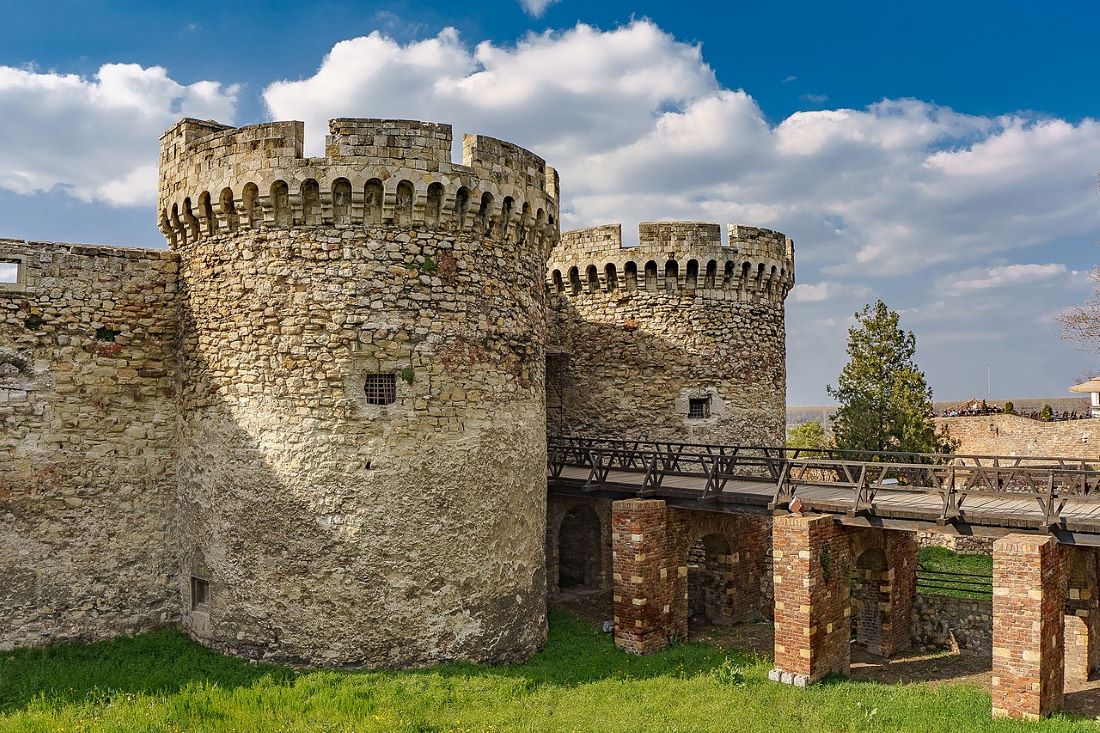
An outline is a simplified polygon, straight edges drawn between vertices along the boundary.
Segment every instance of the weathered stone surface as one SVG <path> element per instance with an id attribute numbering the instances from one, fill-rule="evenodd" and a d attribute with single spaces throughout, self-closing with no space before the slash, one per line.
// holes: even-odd
<path id="1" fill-rule="evenodd" d="M 548 390 L 548 430 L 553 434 L 593 435 L 751 445 L 782 445 L 785 437 L 785 349 L 783 301 L 793 284 L 793 244 L 782 233 L 730 224 L 728 246 L 722 244 L 719 225 L 688 222 L 642 223 L 639 246 L 624 249 L 618 224 L 563 233 L 561 244 L 551 255 L 548 271 L 550 344 L 552 353 Z M 705 415 L 692 416 L 692 399 L 705 401 Z"/>
<path id="2" fill-rule="evenodd" d="M 1074 457 L 1094 461 L 1100 460 L 1100 419 L 1083 419 L 1053 422 L 1044 422 L 1017 415 L 999 414 L 984 416 L 936 417 L 937 426 L 946 428 L 952 438 L 958 441 L 957 452 L 961 454 L 993 455 Z"/>

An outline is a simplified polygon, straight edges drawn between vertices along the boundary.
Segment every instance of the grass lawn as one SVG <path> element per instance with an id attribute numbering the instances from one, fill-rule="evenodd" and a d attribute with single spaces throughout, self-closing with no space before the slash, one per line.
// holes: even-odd
<path id="1" fill-rule="evenodd" d="M 976 685 L 888 685 L 838 680 L 804 690 L 768 682 L 769 661 L 703 644 L 680 644 L 645 658 L 617 651 L 609 637 L 568 615 L 552 613 L 549 645 L 525 665 L 497 667 L 456 664 L 429 670 L 398 672 L 299 671 L 251 663 L 215 654 L 171 630 L 86 646 L 68 646 L 0 653 L 0 731 L 406 731 L 840 731 L 1097 731 L 1097 722 L 1059 718 L 1037 724 L 991 721 L 989 695 Z"/>
<path id="2" fill-rule="evenodd" d="M 926 547 L 919 550 L 918 559 L 920 567 L 932 571 L 942 571 L 943 574 L 925 574 L 935 587 L 922 587 L 918 581 L 918 589 L 921 593 L 971 599 L 990 600 L 991 586 L 974 578 L 961 578 L 947 573 L 958 573 L 992 579 L 993 560 L 991 555 L 957 553 L 945 548 L 935 547 Z M 985 592 L 973 592 L 980 588 Z"/>

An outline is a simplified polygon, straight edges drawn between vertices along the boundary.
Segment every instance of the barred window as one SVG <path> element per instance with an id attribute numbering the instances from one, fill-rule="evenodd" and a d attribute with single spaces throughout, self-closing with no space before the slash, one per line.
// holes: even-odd
<path id="1" fill-rule="evenodd" d="M 694 419 L 700 419 L 710 417 L 710 397 L 704 397 L 702 398 L 689 398 L 689 408 L 688 417 Z"/>
<path id="2" fill-rule="evenodd" d="M 396 402 L 396 374 L 373 374 L 367 376 L 365 384 L 365 392 L 368 403 L 374 405 L 387 405 Z"/>
<path id="3" fill-rule="evenodd" d="M 191 610 L 205 610 L 209 605 L 209 582 L 207 580 L 192 576 L 191 581 Z"/>

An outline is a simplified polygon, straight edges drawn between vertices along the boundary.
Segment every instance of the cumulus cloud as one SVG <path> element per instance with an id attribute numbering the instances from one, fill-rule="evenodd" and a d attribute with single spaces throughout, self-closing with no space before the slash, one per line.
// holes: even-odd
<path id="1" fill-rule="evenodd" d="M 698 45 L 682 43 L 647 19 L 604 31 L 582 24 L 568 30 L 529 35 L 513 45 L 466 44 L 454 29 L 404 45 L 378 33 L 337 43 L 313 76 L 273 83 L 263 93 L 272 117 L 306 120 L 310 149 L 319 153 L 328 117 L 390 115 L 451 122 L 461 131 L 488 133 L 532 148 L 557 167 L 562 177 L 564 226 L 621 221 L 629 238 L 637 221 L 662 218 L 710 219 L 776 227 L 813 247 L 802 249 L 803 260 L 833 278 L 869 268 L 888 276 L 1034 246 L 1058 237 L 1082 236 L 1100 229 L 1094 177 L 1100 156 L 1100 123 L 1087 119 L 1076 123 L 1027 115 L 974 116 L 915 99 L 886 99 L 862 109 L 829 109 L 799 112 L 772 125 L 749 92 L 721 87 Z"/>
<path id="2" fill-rule="evenodd" d="M 794 299 L 798 302 L 820 302 L 828 299 L 834 290 L 834 284 L 829 282 L 820 282 L 818 283 L 802 283 L 796 284 L 792 292 Z"/>
<path id="3" fill-rule="evenodd" d="M 1069 273 L 1065 265 L 1056 263 L 1048 264 L 1016 264 L 993 267 L 967 277 L 958 278 L 950 282 L 946 289 L 948 293 L 962 294 L 973 291 L 1011 286 L 1026 285 L 1030 286 L 1050 281 L 1054 279 L 1061 279 Z"/>
<path id="4" fill-rule="evenodd" d="M 124 64 L 105 64 L 92 78 L 0 65 L 0 166 L 5 172 L 0 187 L 25 195 L 61 187 L 82 201 L 101 200 L 115 205 L 146 204 L 155 198 L 158 135 L 180 117 L 190 116 L 231 121 L 235 113 L 238 88 L 206 80 L 186 85 L 171 79 L 164 68 Z"/>
<path id="5" fill-rule="evenodd" d="M 546 10 L 551 5 L 555 4 L 560 0 L 519 0 L 520 4 L 526 13 L 531 16 L 537 18 L 542 17 Z"/>

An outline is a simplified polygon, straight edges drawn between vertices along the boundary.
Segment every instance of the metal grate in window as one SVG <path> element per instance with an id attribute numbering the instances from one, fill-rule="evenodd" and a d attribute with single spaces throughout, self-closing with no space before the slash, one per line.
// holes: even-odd
<path id="1" fill-rule="evenodd" d="M 710 411 L 710 397 L 703 398 L 689 398 L 689 408 L 688 417 L 694 419 L 700 419 L 709 417 Z"/>
<path id="2" fill-rule="evenodd" d="M 193 611 L 209 605 L 209 581 L 196 577 L 191 577 L 191 607 Z"/>
<path id="3" fill-rule="evenodd" d="M 396 374 L 373 374 L 367 376 L 365 384 L 365 392 L 368 404 L 376 405 L 387 405 L 396 402 Z"/>

